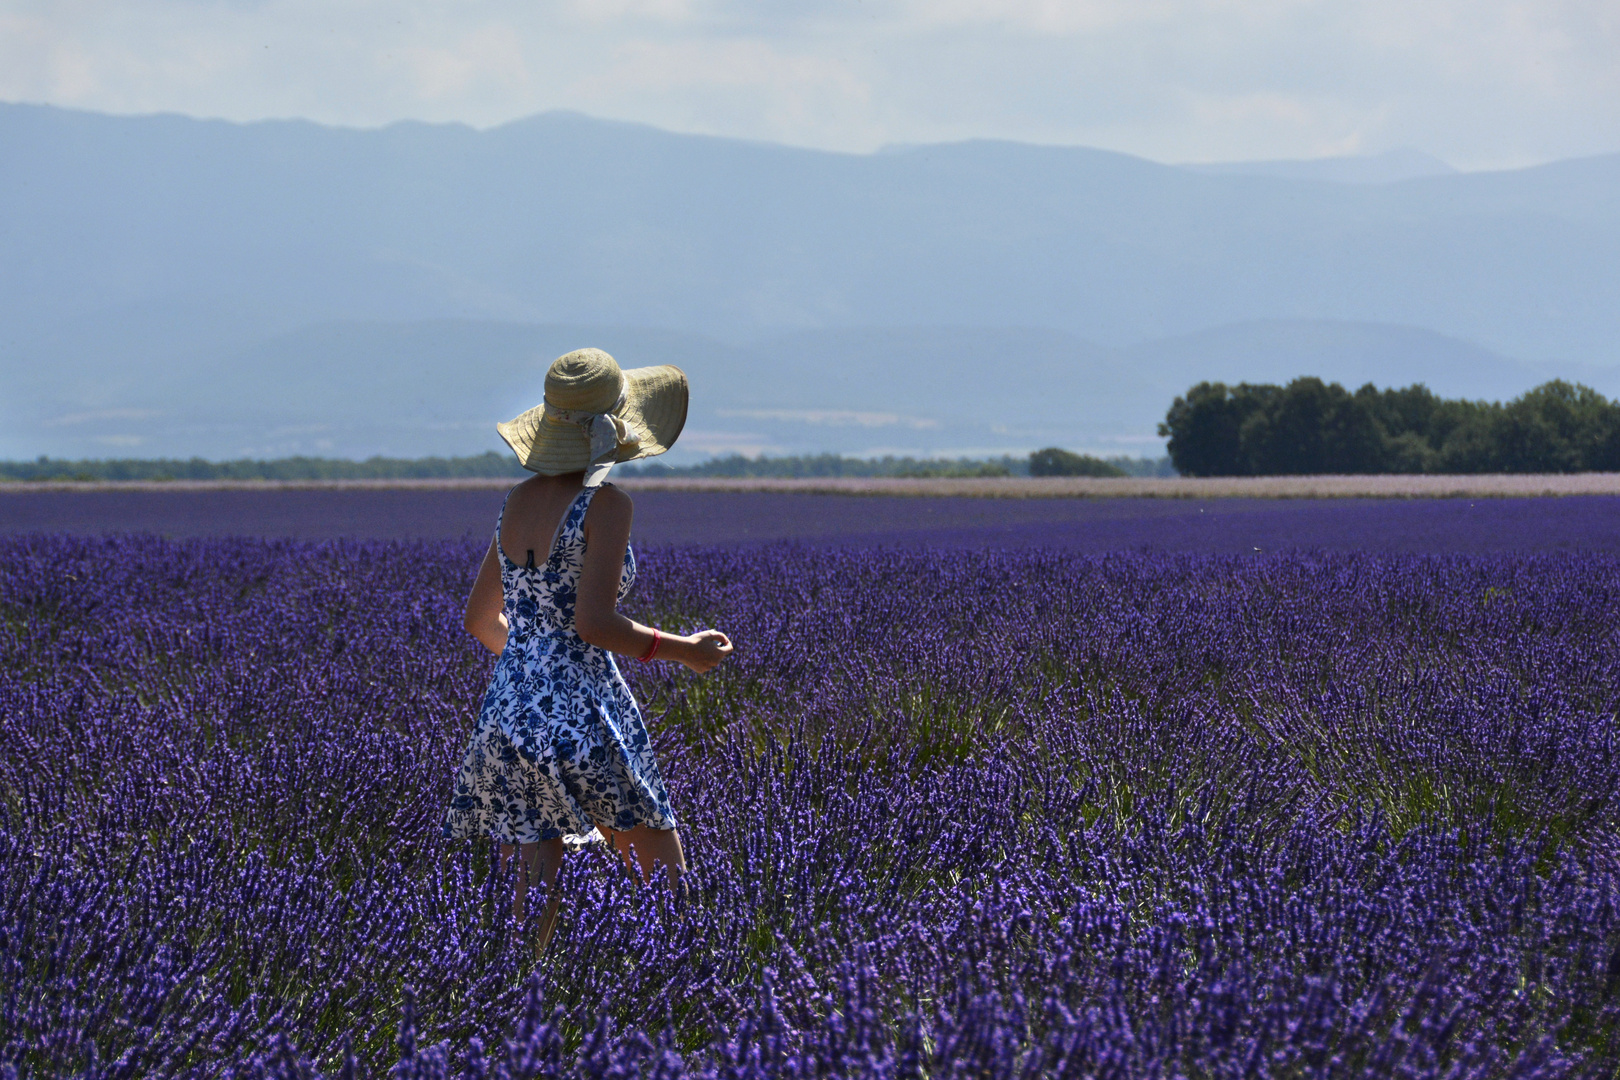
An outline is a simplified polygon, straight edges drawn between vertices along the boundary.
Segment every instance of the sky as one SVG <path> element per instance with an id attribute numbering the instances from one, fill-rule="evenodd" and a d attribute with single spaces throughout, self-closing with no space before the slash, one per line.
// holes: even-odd
<path id="1" fill-rule="evenodd" d="M 1511 167 L 1620 149 L 1620 0 L 686 0 L 0 0 L 0 100 L 54 104 L 115 113 L 169 112 L 239 120 L 294 117 L 363 128 L 400 120 L 459 121 L 483 128 L 554 108 L 696 132 L 855 152 L 891 145 L 984 137 L 1107 148 L 1169 162 L 1325 157 L 1415 148 L 1467 169 Z"/>

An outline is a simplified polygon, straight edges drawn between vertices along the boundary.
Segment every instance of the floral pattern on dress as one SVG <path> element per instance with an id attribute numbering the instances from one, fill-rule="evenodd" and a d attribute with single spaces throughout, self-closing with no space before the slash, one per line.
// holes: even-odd
<path id="1" fill-rule="evenodd" d="M 677 825 L 639 708 L 611 653 L 579 638 L 574 625 L 577 589 L 585 551 L 583 524 L 595 487 L 582 490 L 564 515 L 546 563 L 530 569 L 512 562 L 499 547 L 500 520 L 495 529 L 509 637 L 495 669 L 455 784 L 443 831 L 451 838 L 492 836 L 506 843 L 529 843 L 561 837 L 572 846 L 601 838 L 596 823 L 622 831 L 640 824 L 668 830 Z M 636 578 L 633 552 L 627 547 L 617 597 L 622 601 Z"/>

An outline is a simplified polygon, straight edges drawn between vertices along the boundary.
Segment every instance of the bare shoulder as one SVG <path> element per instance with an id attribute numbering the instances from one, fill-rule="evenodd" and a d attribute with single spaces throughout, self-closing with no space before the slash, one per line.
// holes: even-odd
<path id="1" fill-rule="evenodd" d="M 627 531 L 633 515 L 633 504 L 629 495 L 614 485 L 604 484 L 592 498 L 586 517 L 586 525 L 617 530 L 621 528 Z"/>
<path id="2" fill-rule="evenodd" d="M 515 503 L 525 503 L 535 500 L 544 498 L 546 477 L 535 475 L 526 478 L 510 488 L 506 497 L 508 505 Z"/>

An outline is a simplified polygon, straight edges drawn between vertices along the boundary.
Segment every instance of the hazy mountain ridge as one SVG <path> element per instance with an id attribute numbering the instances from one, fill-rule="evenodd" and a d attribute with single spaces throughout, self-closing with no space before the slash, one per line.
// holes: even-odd
<path id="1" fill-rule="evenodd" d="M 683 134 L 556 113 L 488 130 L 414 123 L 356 132 L 296 121 L 241 125 L 167 117 L 116 118 L 30 106 L 0 106 L 0 453 L 92 455 L 97 445 L 161 453 L 414 452 L 396 441 L 468 438 L 421 449 L 454 454 L 488 447 L 487 422 L 529 404 L 536 363 L 583 343 L 603 344 L 627 363 L 682 362 L 699 386 L 689 444 L 783 450 L 1027 450 L 1036 441 L 1112 452 L 1147 439 L 1172 394 L 1193 378 L 1387 372 L 1455 396 L 1511 396 L 1551 373 L 1606 377 L 1620 346 L 1620 155 L 1497 174 L 1458 174 L 1358 185 L 1251 175 L 1210 175 L 1103 151 L 979 141 L 851 156 Z"/>
<path id="2" fill-rule="evenodd" d="M 1181 168 L 1209 174 L 1260 175 L 1289 179 L 1362 184 L 1394 183 L 1424 177 L 1456 174 L 1460 171 L 1439 159 L 1411 148 L 1402 148 L 1375 155 L 1347 156 L 1310 160 L 1305 159 L 1183 164 Z"/>

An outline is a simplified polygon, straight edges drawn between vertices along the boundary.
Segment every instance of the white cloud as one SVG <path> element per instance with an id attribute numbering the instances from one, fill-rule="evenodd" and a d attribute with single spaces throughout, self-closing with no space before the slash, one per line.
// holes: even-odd
<path id="1" fill-rule="evenodd" d="M 782 445 L 759 433 L 738 433 L 687 428 L 682 432 L 678 445 L 670 452 L 677 457 L 708 456 L 720 456 L 734 454 L 752 457 L 783 452 Z"/>
<path id="2" fill-rule="evenodd" d="M 939 428 L 939 421 L 929 418 L 906 416 L 894 413 L 812 409 L 718 409 L 716 414 L 727 417 L 839 427 L 857 427 L 870 428 L 898 426 L 916 430 Z"/>
<path id="3" fill-rule="evenodd" d="M 993 26 L 1037 34 L 1064 36 L 1093 32 L 1125 24 L 1162 23 L 1171 20 L 1184 5 L 1168 0 L 1009 0 L 989 4 L 981 0 L 914 0 L 902 6 L 911 25 L 958 28 Z"/>
<path id="4" fill-rule="evenodd" d="M 333 431 L 333 425 L 322 424 L 286 425 L 271 428 L 267 433 L 271 437 L 280 438 L 317 435 Z"/>
<path id="5" fill-rule="evenodd" d="M 568 97 L 588 111 L 618 116 L 635 116 L 651 100 L 663 101 L 662 125 L 711 134 L 735 134 L 764 138 L 781 138 L 773 133 L 796 132 L 788 141 L 836 147 L 850 140 L 875 147 L 885 139 L 882 127 L 871 120 L 871 86 L 849 66 L 833 58 L 795 53 L 774 42 L 752 39 L 684 39 L 668 41 L 637 39 L 607 48 L 600 64 L 567 86 Z"/>
<path id="6" fill-rule="evenodd" d="M 123 420 L 145 420 L 154 418 L 160 415 L 158 411 L 142 409 L 105 409 L 67 414 L 42 421 L 42 426 L 51 427 L 77 426 L 94 423 Z"/>
<path id="7" fill-rule="evenodd" d="M 1103 146 L 1166 160 L 1270 158 L 1414 146 L 1463 165 L 1511 164 L 1620 148 L 1620 5 L 1611 0 L 979 0 L 833 0 L 812 4 L 762 0 L 246 0 L 0 0 L 0 99 L 39 101 L 118 112 L 171 111 L 239 119 L 297 115 L 332 123 L 371 125 L 404 118 L 494 124 L 555 107 L 672 128 L 859 151 L 881 144 L 983 136 Z"/>
<path id="8" fill-rule="evenodd" d="M 1002 445 L 998 446 L 968 445 L 959 447 L 943 447 L 921 448 L 914 446 L 877 446 L 849 452 L 848 456 L 872 459 L 885 457 L 910 458 L 922 460 L 945 460 L 998 458 L 1005 456 L 1021 457 L 1031 452 L 1032 447 Z"/>
<path id="9" fill-rule="evenodd" d="M 612 26 L 633 20 L 675 25 L 688 24 L 702 16 L 705 5 L 684 0 L 568 0 L 558 6 L 559 13 L 584 26 Z"/>
<path id="10" fill-rule="evenodd" d="M 425 102 L 455 101 L 484 90 L 524 94 L 532 82 L 522 43 L 510 26 L 494 23 L 479 26 L 445 41 L 410 43 L 384 53 L 379 63 L 385 69 L 403 69 L 414 88 L 418 99 Z"/>

